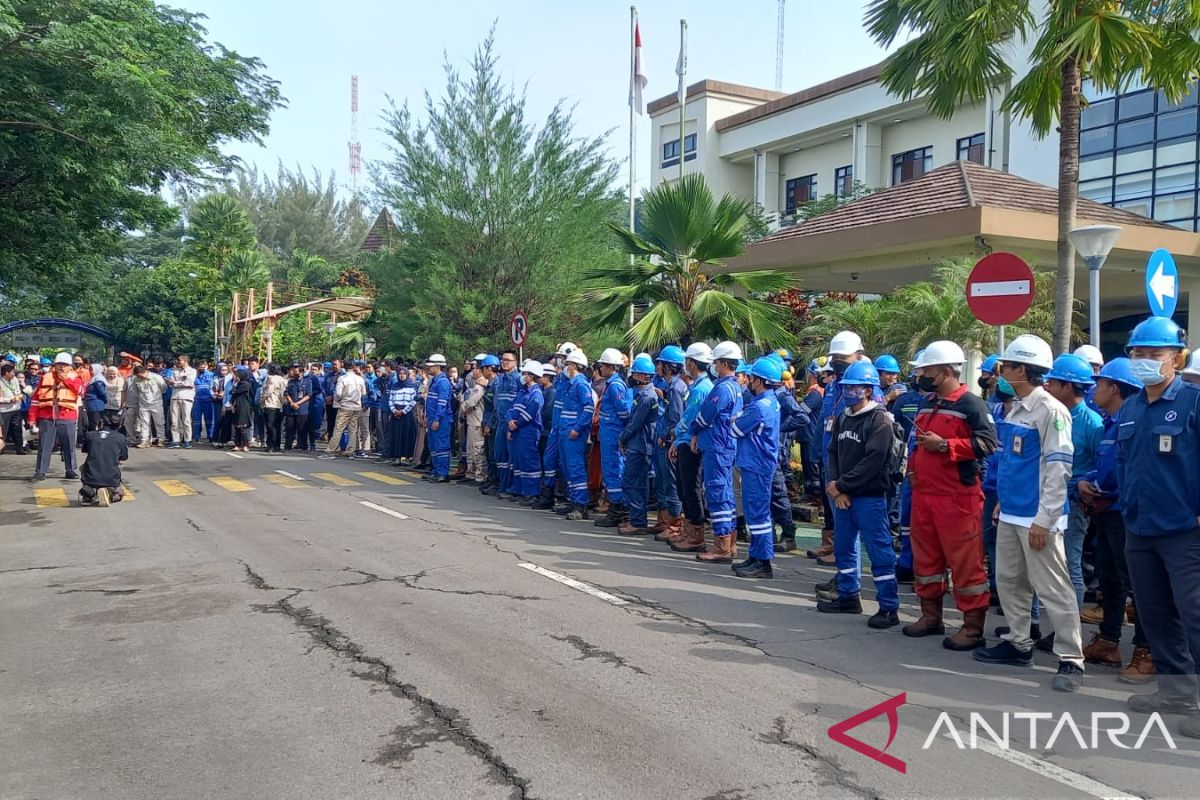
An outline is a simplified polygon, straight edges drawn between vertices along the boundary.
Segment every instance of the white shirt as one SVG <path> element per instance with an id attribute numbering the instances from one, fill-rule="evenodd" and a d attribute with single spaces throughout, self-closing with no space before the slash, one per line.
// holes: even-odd
<path id="1" fill-rule="evenodd" d="M 347 372 L 338 378 L 335 389 L 334 406 L 339 410 L 361 411 L 362 407 L 362 399 L 366 392 L 365 380 L 359 375 L 352 372 Z"/>
<path id="2" fill-rule="evenodd" d="M 195 383 L 197 375 L 197 371 L 189 365 L 187 368 L 174 370 L 174 376 L 172 382 L 172 400 L 194 401 L 195 393 Z"/>

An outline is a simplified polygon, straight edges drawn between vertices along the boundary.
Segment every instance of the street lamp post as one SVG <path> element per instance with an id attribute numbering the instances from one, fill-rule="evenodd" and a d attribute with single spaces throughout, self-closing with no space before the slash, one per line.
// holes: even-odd
<path id="1" fill-rule="evenodd" d="M 323 323 L 323 327 L 328 336 L 328 346 L 330 353 L 332 352 L 333 338 L 333 333 L 337 326 L 336 323 L 331 320 Z"/>
<path id="2" fill-rule="evenodd" d="M 268 364 L 273 361 L 273 349 L 272 345 L 273 337 L 273 328 L 269 327 L 265 327 L 262 333 L 262 336 L 265 342 L 266 352 L 266 360 Z"/>
<path id="3" fill-rule="evenodd" d="M 1089 339 L 1091 344 L 1098 347 L 1100 343 L 1100 272 L 1109 254 L 1115 245 L 1122 231 L 1122 227 L 1111 225 L 1092 225 L 1073 229 L 1067 234 L 1070 240 L 1085 263 L 1089 271 Z"/>

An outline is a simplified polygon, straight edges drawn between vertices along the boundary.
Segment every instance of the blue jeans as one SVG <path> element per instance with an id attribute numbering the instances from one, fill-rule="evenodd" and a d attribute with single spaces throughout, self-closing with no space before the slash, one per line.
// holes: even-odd
<path id="1" fill-rule="evenodd" d="M 211 396 L 203 397 L 197 396 L 194 401 L 192 409 L 192 441 L 199 441 L 202 425 L 206 432 L 206 436 L 210 441 L 214 441 L 216 437 L 215 425 L 216 419 L 216 407 Z"/>
<path id="2" fill-rule="evenodd" d="M 660 507 L 665 508 L 674 518 L 682 515 L 682 506 L 677 487 L 677 465 L 671 462 L 669 456 L 670 445 L 664 447 L 660 447 L 656 449 L 657 467 L 655 472 L 656 490 Z"/>
<path id="3" fill-rule="evenodd" d="M 1071 581 L 1074 586 L 1077 599 L 1077 606 L 1082 609 L 1085 588 L 1083 577 L 1082 560 L 1083 548 L 1089 525 L 1089 520 L 1080 503 L 1071 500 L 1069 504 L 1068 523 L 1064 536 L 1064 546 L 1068 569 Z"/>
<path id="4" fill-rule="evenodd" d="M 840 597 L 857 596 L 861 589 L 859 573 L 860 563 L 858 552 L 860 537 L 869 555 L 876 592 L 876 598 L 881 610 L 898 610 L 898 593 L 895 570 L 896 556 L 892 543 L 887 497 L 853 497 L 850 509 L 834 508 L 834 548 L 837 565 L 837 588 Z"/>

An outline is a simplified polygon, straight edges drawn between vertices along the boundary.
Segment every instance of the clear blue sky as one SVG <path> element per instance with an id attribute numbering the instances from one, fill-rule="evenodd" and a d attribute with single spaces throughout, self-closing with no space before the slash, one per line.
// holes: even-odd
<path id="1" fill-rule="evenodd" d="M 426 89 L 437 95 L 443 86 L 443 58 L 463 68 L 495 20 L 502 69 L 513 84 L 525 87 L 534 119 L 542 118 L 560 98 L 575 106 L 577 129 L 583 136 L 608 132 L 613 157 L 624 164 L 627 160 L 629 3 L 612 0 L 458 0 L 452 3 L 381 0 L 177 0 L 178 4 L 206 15 L 210 38 L 244 54 L 261 58 L 289 101 L 289 107 L 275 114 L 265 147 L 235 145 L 231 152 L 272 172 L 277 162 L 335 172 L 343 185 L 347 179 L 350 74 L 360 75 L 359 129 L 365 163 L 388 157 L 381 119 L 388 97 L 419 107 Z M 774 82 L 777 2 L 773 0 L 648 0 L 639 6 L 647 100 L 675 92 L 680 17 L 689 22 L 689 84 L 705 77 L 772 89 Z M 795 91 L 876 62 L 884 56 L 862 29 L 863 3 L 850 0 L 787 0 L 784 91 Z M 642 116 L 639 127 L 639 172 L 644 180 L 648 162 L 649 122 Z"/>

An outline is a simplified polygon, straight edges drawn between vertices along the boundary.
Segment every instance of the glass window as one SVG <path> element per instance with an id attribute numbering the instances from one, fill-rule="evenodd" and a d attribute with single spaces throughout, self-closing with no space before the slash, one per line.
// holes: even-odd
<path id="1" fill-rule="evenodd" d="M 1115 203 L 1115 207 L 1121 209 L 1149 218 L 1151 214 L 1151 208 L 1152 202 L 1150 197 L 1140 198 Z"/>
<path id="2" fill-rule="evenodd" d="M 1115 173 L 1120 174 L 1149 169 L 1153 168 L 1154 151 L 1152 145 L 1144 145 L 1133 149 L 1119 151 L 1116 155 Z"/>
<path id="3" fill-rule="evenodd" d="M 1143 91 L 1120 96 L 1118 102 L 1119 119 L 1124 120 L 1153 114 L 1155 109 L 1155 93 L 1151 91 Z"/>
<path id="4" fill-rule="evenodd" d="M 1105 153 L 1099 155 L 1081 158 L 1080 163 L 1079 176 L 1081 181 L 1086 181 L 1098 178 L 1111 176 L 1113 172 L 1113 158 L 1111 154 Z"/>
<path id="5" fill-rule="evenodd" d="M 1119 123 L 1117 127 L 1116 144 L 1117 148 L 1125 148 L 1154 141 L 1154 118 L 1146 118 L 1129 122 Z"/>
<path id="6" fill-rule="evenodd" d="M 835 170 L 835 194 L 839 197 L 847 197 L 853 192 L 853 165 L 840 167 Z"/>
<path id="7" fill-rule="evenodd" d="M 1157 139 L 1162 140 L 1187 136 L 1194 136 L 1197 131 L 1197 111 L 1194 107 L 1160 115 L 1158 119 L 1158 128 Z"/>
<path id="8" fill-rule="evenodd" d="M 814 174 L 786 181 L 785 189 L 786 211 L 790 212 L 795 210 L 801 204 L 816 199 L 817 175 Z"/>
<path id="9" fill-rule="evenodd" d="M 1116 101 L 1111 99 L 1092 103 L 1083 109 L 1082 114 L 1081 127 L 1087 129 L 1112 124 L 1115 120 Z"/>
<path id="10" fill-rule="evenodd" d="M 1188 190 L 1194 190 L 1196 186 L 1196 164 L 1187 164 L 1157 169 L 1155 181 L 1155 193 L 1159 195 Z"/>
<path id="11" fill-rule="evenodd" d="M 1197 156 L 1197 140 L 1193 138 L 1158 143 L 1156 156 L 1157 164 L 1161 166 L 1195 161 Z"/>
<path id="12" fill-rule="evenodd" d="M 689 134 L 685 136 L 684 143 L 684 149 L 685 153 L 691 153 L 696 151 L 697 141 L 696 134 Z"/>
<path id="13" fill-rule="evenodd" d="M 979 164 L 984 164 L 985 151 L 985 134 L 981 132 L 968 137 L 961 138 L 957 140 L 957 158 L 961 161 L 970 161 Z"/>
<path id="14" fill-rule="evenodd" d="M 1152 174 L 1149 171 L 1127 175 L 1122 175 L 1115 178 L 1114 199 L 1117 203 L 1134 198 L 1148 197 L 1153 193 L 1152 184 Z"/>
<path id="15" fill-rule="evenodd" d="M 1114 148 L 1114 126 L 1106 126 L 1095 129 L 1081 132 L 1080 149 L 1081 156 L 1110 151 Z"/>
<path id="16" fill-rule="evenodd" d="M 892 185 L 897 185 L 914 179 L 923 175 L 932 168 L 932 146 L 917 149 L 894 155 L 892 159 L 893 172 L 892 177 Z"/>
<path id="17" fill-rule="evenodd" d="M 1197 90 L 1197 86 L 1194 82 L 1190 88 L 1189 93 L 1177 103 L 1170 103 L 1167 99 L 1165 93 L 1159 91 L 1158 100 L 1158 106 L 1160 113 L 1182 108 L 1189 107 L 1193 108 L 1197 106 L 1197 100 L 1200 94 Z"/>
<path id="18" fill-rule="evenodd" d="M 1194 192 L 1176 194 L 1156 197 L 1154 205 L 1154 219 L 1162 221 L 1169 221 L 1194 218 L 1196 214 L 1196 196 Z"/>
<path id="19" fill-rule="evenodd" d="M 677 158 L 679 155 L 679 139 L 674 139 L 663 144 L 663 159 Z"/>
<path id="20" fill-rule="evenodd" d="M 1079 196 L 1105 205 L 1113 203 L 1113 179 L 1111 177 L 1101 179 L 1081 182 L 1079 186 Z"/>

